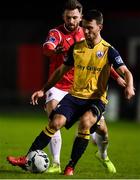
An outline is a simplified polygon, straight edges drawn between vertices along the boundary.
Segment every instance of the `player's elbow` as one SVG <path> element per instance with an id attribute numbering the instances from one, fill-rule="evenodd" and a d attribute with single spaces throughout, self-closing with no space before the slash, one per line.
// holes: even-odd
<path id="1" fill-rule="evenodd" d="M 47 44 L 43 45 L 43 54 L 47 56 L 50 56 L 54 54 L 54 50 L 53 46 L 51 46 Z"/>

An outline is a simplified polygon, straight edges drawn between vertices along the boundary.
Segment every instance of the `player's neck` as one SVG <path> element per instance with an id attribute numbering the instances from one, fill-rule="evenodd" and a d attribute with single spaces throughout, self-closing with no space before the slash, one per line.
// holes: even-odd
<path id="1" fill-rule="evenodd" d="M 93 40 L 93 44 L 94 46 L 100 43 L 102 39 L 103 38 L 99 35 L 96 39 Z"/>
<path id="2" fill-rule="evenodd" d="M 69 33 L 74 32 L 79 28 L 79 25 L 76 29 L 72 30 L 69 30 L 66 26 L 64 22 L 64 26 L 65 30 Z"/>
<path id="3" fill-rule="evenodd" d="M 93 41 L 87 41 L 87 43 L 88 47 L 92 49 L 93 47 L 94 49 L 94 45 L 95 46 L 101 42 L 102 41 L 102 37 L 100 36 L 96 37 L 98 38 L 93 39 Z"/>

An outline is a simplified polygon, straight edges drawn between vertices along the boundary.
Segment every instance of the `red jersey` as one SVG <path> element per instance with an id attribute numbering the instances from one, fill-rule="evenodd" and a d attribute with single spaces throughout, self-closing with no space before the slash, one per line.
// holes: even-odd
<path id="1" fill-rule="evenodd" d="M 62 46 L 64 51 L 64 53 L 58 54 L 52 53 L 49 55 L 50 59 L 50 65 L 49 72 L 49 76 L 55 71 L 57 67 L 58 67 L 63 63 L 65 56 L 66 56 L 69 49 L 74 43 L 80 41 L 84 39 L 84 34 L 82 28 L 79 26 L 76 30 L 71 32 L 67 30 L 64 24 L 59 26 L 54 29 L 51 29 L 48 34 L 46 41 L 43 45 L 43 50 L 44 54 L 48 55 L 50 52 L 51 51 L 56 50 L 54 49 L 58 46 Z M 74 70 L 72 69 L 64 75 L 62 79 L 55 85 L 55 87 L 64 91 L 69 91 L 73 82 L 73 78 Z"/>

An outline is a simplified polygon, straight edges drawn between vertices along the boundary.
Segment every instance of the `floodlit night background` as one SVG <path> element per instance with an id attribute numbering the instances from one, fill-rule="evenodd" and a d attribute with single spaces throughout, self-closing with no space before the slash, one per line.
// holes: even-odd
<path id="1" fill-rule="evenodd" d="M 42 46 L 45 41 L 48 31 L 62 23 L 62 8 L 65 0 L 39 1 L 35 2 L 29 1 L 19 1 L 15 2 L 11 1 L 0 4 L 0 178 L 14 178 L 18 179 L 23 178 L 54 178 L 54 180 L 63 176 L 35 175 L 28 174 L 17 168 L 10 166 L 6 160 L 6 155 L 22 155 L 26 153 L 30 144 L 47 122 L 47 116 L 43 109 L 44 100 L 40 100 L 38 106 L 33 107 L 30 103 L 30 98 L 33 92 L 40 89 L 48 78 L 48 73 L 49 63 L 47 58 L 43 56 L 42 50 Z M 130 1 L 122 0 L 78 0 L 83 4 L 84 10 L 96 8 L 100 10 L 104 16 L 104 27 L 101 33 L 103 38 L 117 49 L 120 53 L 125 63 L 132 73 L 134 78 L 134 85 L 136 89 L 136 96 L 129 101 L 125 99 L 123 89 L 119 87 L 113 79 L 109 79 L 109 93 L 108 95 L 109 103 L 106 110 L 105 116 L 108 123 L 110 144 L 109 149 L 109 154 L 115 164 L 118 173 L 112 178 L 140 178 L 140 154 L 139 156 L 140 149 L 139 141 L 140 133 L 140 71 L 140 7 L 137 0 Z M 87 151 L 88 155 L 83 158 L 83 163 L 79 163 L 79 170 L 73 178 L 90 178 L 110 179 L 113 177 L 106 174 L 101 168 L 98 162 L 90 161 L 93 157 L 93 152 L 96 148 L 89 147 Z M 71 149 L 73 138 L 75 135 L 75 127 L 67 131 L 63 130 L 63 141 L 61 161 L 63 169 L 65 166 Z"/>
<path id="2" fill-rule="evenodd" d="M 0 110 L 8 109 L 21 108 L 27 107 L 31 93 L 40 88 L 48 77 L 48 61 L 43 56 L 41 47 L 44 42 L 49 29 L 58 25 L 63 22 L 61 17 L 63 4 L 65 1 L 60 0 L 56 2 L 55 7 L 53 0 L 47 6 L 47 3 L 27 2 L 22 1 L 17 3 L 17 7 L 11 4 L 7 5 L 6 3 L 0 6 L 0 20 Z M 110 80 L 110 91 L 109 96 L 110 102 L 107 109 L 108 113 L 106 115 L 111 119 L 118 118 L 118 117 L 130 119 L 131 121 L 136 120 L 140 120 L 139 110 L 140 104 L 139 76 L 140 44 L 140 10 L 135 2 L 132 4 L 127 3 L 121 4 L 121 1 L 85 0 L 79 1 L 83 4 L 84 10 L 92 8 L 96 8 L 103 12 L 104 16 L 104 28 L 102 32 L 103 38 L 112 44 L 119 51 L 127 65 L 133 74 L 135 83 L 136 92 L 136 96 L 129 102 L 124 99 L 123 90 L 112 80 Z"/>

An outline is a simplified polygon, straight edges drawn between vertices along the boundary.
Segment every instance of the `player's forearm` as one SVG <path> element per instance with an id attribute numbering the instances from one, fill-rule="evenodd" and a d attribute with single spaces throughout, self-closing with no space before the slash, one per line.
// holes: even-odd
<path id="1" fill-rule="evenodd" d="M 42 89 L 44 92 L 44 93 L 54 86 L 60 79 L 61 78 L 58 72 L 57 72 L 52 76 L 50 77 L 48 81 L 44 86 Z"/>
<path id="2" fill-rule="evenodd" d="M 133 77 L 131 72 L 128 70 L 126 72 L 125 70 L 124 77 L 126 82 L 126 86 L 129 87 L 134 87 L 133 81 Z"/>
<path id="3" fill-rule="evenodd" d="M 48 45 L 47 43 L 43 45 L 43 54 L 47 56 L 51 56 L 55 53 L 55 49 L 53 45 L 49 44 Z"/>
<path id="4" fill-rule="evenodd" d="M 61 65 L 60 67 L 56 69 L 56 70 L 49 79 L 47 83 L 46 83 L 42 89 L 44 92 L 44 93 L 54 86 L 57 82 L 61 79 L 65 72 L 61 69 Z"/>
<path id="5" fill-rule="evenodd" d="M 132 74 L 129 70 L 125 65 L 121 66 L 117 69 L 117 71 L 121 77 L 122 75 L 125 81 L 125 87 L 129 87 L 127 86 L 132 87 L 133 87 L 133 78 Z"/>
<path id="6" fill-rule="evenodd" d="M 113 67 L 111 67 L 110 74 L 113 79 L 116 80 L 120 77 L 118 73 L 115 71 Z"/>

